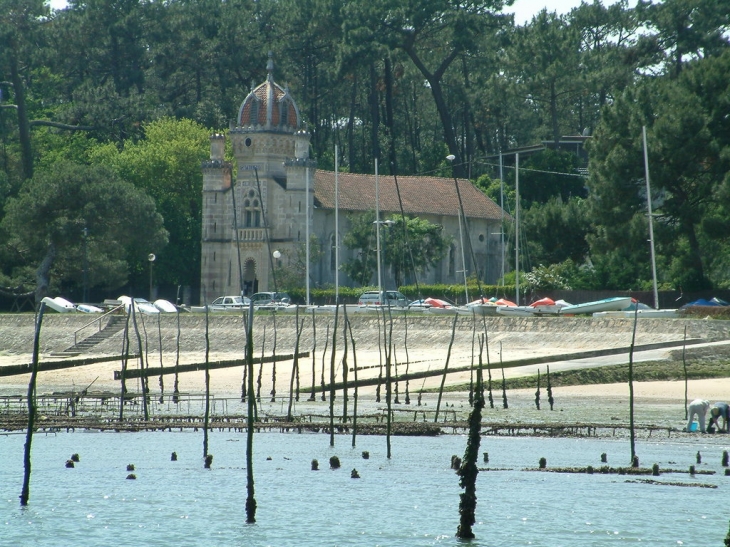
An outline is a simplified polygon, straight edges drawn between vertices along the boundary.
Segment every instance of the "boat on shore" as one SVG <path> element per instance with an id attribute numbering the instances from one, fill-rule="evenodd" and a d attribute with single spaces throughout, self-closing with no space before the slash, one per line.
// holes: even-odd
<path id="1" fill-rule="evenodd" d="M 632 298 L 628 296 L 626 297 L 613 297 L 600 300 L 594 301 L 562 307 L 559 312 L 560 315 L 594 314 L 594 313 L 614 311 L 622 311 L 632 305 Z"/>

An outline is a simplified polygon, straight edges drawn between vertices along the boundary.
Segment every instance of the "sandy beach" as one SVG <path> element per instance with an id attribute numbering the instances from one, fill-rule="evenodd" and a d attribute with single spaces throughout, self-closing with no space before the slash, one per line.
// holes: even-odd
<path id="1" fill-rule="evenodd" d="M 566 329 L 563 323 L 548 323 L 544 319 L 536 322 L 496 322 L 491 325 L 489 360 L 492 368 L 494 408 L 485 408 L 484 420 L 508 423 L 628 423 L 629 384 L 590 385 L 553 388 L 554 408 L 549 410 L 545 379 L 546 365 L 512 366 L 504 369 L 505 378 L 536 373 L 538 368 L 543 376 L 540 396 L 541 410 L 535 404 L 535 389 L 508 390 L 508 409 L 503 408 L 500 364 L 532 357 L 556 356 L 550 371 L 627 363 L 627 355 L 589 359 L 560 361 L 558 356 L 593 348 L 601 341 L 606 347 L 625 347 L 629 330 L 626 323 L 575 322 Z M 417 321 L 408 327 L 408 356 L 399 332 L 394 335 L 393 377 L 409 372 L 432 371 L 440 373 L 429 378 L 397 383 L 398 397 L 393 407 L 404 416 L 417 409 L 417 393 L 423 389 L 438 389 L 448 356 L 450 369 L 469 366 L 478 359 L 478 343 L 474 345 L 474 333 L 468 323 L 458 332 L 449 355 L 450 317 L 421 326 Z M 682 430 L 685 424 L 685 388 L 689 400 L 701 398 L 712 402 L 730 400 L 730 378 L 683 382 L 634 382 L 635 420 L 639 424 Z M 95 392 L 120 393 L 120 382 L 114 379 L 114 372 L 121 370 L 122 360 L 114 358 L 106 362 L 39 373 L 37 381 L 37 394 Z M 187 342 L 178 356 L 174 349 L 176 333 L 169 324 L 166 331 L 159 326 L 159 343 L 155 343 L 154 323 L 148 325 L 149 345 L 143 353 L 146 366 L 174 370 L 175 364 L 204 363 L 206 355 L 200 342 L 201 328 L 198 318 L 187 326 L 186 334 L 192 341 Z M 299 359 L 299 378 L 300 400 L 293 405 L 295 412 L 302 414 L 322 414 L 328 407 L 321 400 L 322 375 L 328 384 L 332 359 L 331 342 L 325 353 L 323 334 L 319 334 L 314 354 Z M 261 376 L 262 411 L 273 414 L 285 412 L 292 378 L 293 360 L 254 365 L 255 374 Z M 361 320 L 356 326 L 358 379 L 377 378 L 384 358 L 378 347 L 378 332 L 371 320 Z M 243 366 L 213 369 L 210 374 L 210 393 L 219 401 L 240 399 L 243 376 Z M 242 351 L 221 351 L 221 345 L 240 346 L 240 325 L 216 318 L 214 343 L 208 357 L 209 362 L 242 359 Z M 655 323 L 637 339 L 640 344 L 681 340 L 683 325 Z M 178 374 L 179 392 L 197 397 L 205 391 L 205 372 L 198 370 Z M 359 413 L 383 412 L 385 387 L 377 403 L 375 385 L 359 388 Z M 29 374 L 0 377 L 0 396 L 15 396 L 27 393 Z M 444 394 L 442 404 L 465 415 L 468 411 L 468 392 L 455 391 Z M 152 395 L 172 394 L 175 375 L 150 377 L 149 388 Z M 278 355 L 294 352 L 294 336 L 279 317 Z M 26 351 L 3 351 L 0 346 L 0 367 L 31 362 L 31 354 Z M 706 335 L 705 350 L 725 355 L 730 352 L 725 333 Z M 677 359 L 675 346 L 636 354 L 635 360 Z M 91 355 L 71 356 L 69 360 L 118 355 L 119 339 L 114 344 L 100 345 Z M 340 339 L 334 356 L 336 382 L 341 382 L 345 353 Z M 472 374 L 468 371 L 449 374 L 444 381 L 445 386 L 469 383 Z M 263 344 L 265 354 L 271 355 L 270 332 L 257 334 L 255 354 L 256 359 Z M 59 361 L 50 349 L 65 345 L 62 340 L 48 341 L 40 362 Z M 435 409 L 437 394 L 433 392 L 421 395 L 422 408 Z M 348 380 L 354 380 L 354 358 L 350 346 L 347 358 Z M 129 379 L 126 388 L 132 392 L 141 392 L 139 379 Z M 310 351 L 314 340 L 302 336 L 300 351 Z M 127 365 L 130 370 L 140 369 L 140 359 L 132 359 Z M 63 325 L 54 336 L 67 337 L 68 325 Z M 713 329 L 695 325 L 699 337 Z M 317 394 L 314 402 L 308 400 L 314 381 Z M 698 346 L 686 348 L 689 358 L 698 350 Z M 404 404 L 407 388 L 410 404 Z M 340 391 L 337 404 L 344 402 Z M 53 323 L 48 331 L 56 333 Z M 352 400 L 353 389 L 347 395 Z"/>

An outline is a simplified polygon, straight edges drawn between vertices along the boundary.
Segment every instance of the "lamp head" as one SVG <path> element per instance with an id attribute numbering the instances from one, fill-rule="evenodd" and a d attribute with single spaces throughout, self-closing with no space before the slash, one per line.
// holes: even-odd
<path id="1" fill-rule="evenodd" d="M 446 159 L 450 161 L 452 161 L 456 159 L 455 155 L 451 154 L 447 156 L 446 155 Z"/>
<path id="2" fill-rule="evenodd" d="M 148 261 L 150 262 L 154 262 L 156 259 L 156 255 L 154 253 L 150 253 L 148 256 Z"/>
<path id="3" fill-rule="evenodd" d="M 276 250 L 272 253 L 274 258 L 277 259 L 281 258 L 282 255 L 280 251 L 278 250 Z"/>

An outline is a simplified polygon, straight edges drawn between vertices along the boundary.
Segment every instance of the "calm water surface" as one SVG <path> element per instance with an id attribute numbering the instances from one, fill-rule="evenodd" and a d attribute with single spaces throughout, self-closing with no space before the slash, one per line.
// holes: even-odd
<path id="1" fill-rule="evenodd" d="M 212 471 L 202 466 L 202 432 L 110 433 L 76 432 L 34 436 L 30 505 L 21 509 L 18 498 L 22 485 L 24 435 L 0 435 L 0 502 L 0 545 L 37 546 L 172 546 L 393 546 L 462 545 L 454 536 L 458 522 L 458 478 L 450 468 L 451 454 L 464 455 L 465 436 L 393 437 L 391 461 L 386 458 L 386 439 L 379 436 L 359 437 L 353 450 L 350 436 L 337 436 L 335 448 L 329 448 L 329 435 L 262 433 L 255 436 L 256 525 L 245 525 L 245 433 L 211 432 L 208 451 L 214 455 Z M 715 489 L 630 483 L 627 476 L 525 472 L 536 467 L 540 457 L 547 457 L 548 466 L 600 466 L 600 454 L 606 451 L 610 465 L 623 466 L 629 461 L 628 441 L 483 437 L 480 452 L 489 452 L 489 470 L 479 473 L 476 539 L 469 545 L 571 547 L 628 545 L 675 546 L 720 546 L 728 530 L 730 481 L 721 466 L 722 447 L 668 442 L 636 445 L 642 465 L 688 469 L 700 448 L 704 462 L 697 469 L 717 471 L 715 475 L 664 474 L 659 481 L 720 485 Z M 74 469 L 65 469 L 65 461 L 78 452 L 81 460 Z M 337 454 L 343 468 L 329 470 L 329 457 Z M 125 480 L 129 463 L 135 464 L 137 480 Z M 321 471 L 310 470 L 312 459 L 318 459 Z M 362 479 L 350 479 L 351 469 L 357 468 Z M 178 453 L 178 462 L 169 461 L 173 450 Z M 371 455 L 367 461 L 360 456 L 366 449 Z"/>

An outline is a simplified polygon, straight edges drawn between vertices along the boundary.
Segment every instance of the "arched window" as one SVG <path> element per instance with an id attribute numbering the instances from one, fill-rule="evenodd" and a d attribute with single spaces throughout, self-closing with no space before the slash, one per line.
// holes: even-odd
<path id="1" fill-rule="evenodd" d="M 253 189 L 249 189 L 246 195 L 243 203 L 244 215 L 244 226 L 247 228 L 251 228 L 260 227 L 261 212 L 259 199 L 257 198 L 256 193 Z"/>

